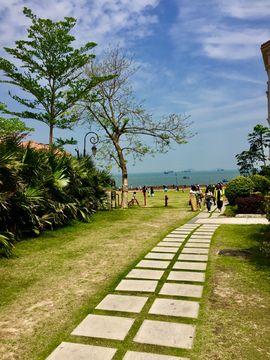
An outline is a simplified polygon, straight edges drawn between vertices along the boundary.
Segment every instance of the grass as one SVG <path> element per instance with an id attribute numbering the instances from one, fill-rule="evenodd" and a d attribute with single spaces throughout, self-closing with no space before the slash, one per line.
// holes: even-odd
<path id="1" fill-rule="evenodd" d="M 167 195 L 169 199 L 168 207 L 164 206 L 164 192 L 156 192 L 154 198 L 147 198 L 147 207 L 132 206 L 126 211 L 120 209 L 96 214 L 88 224 L 77 223 L 58 230 L 44 233 L 39 237 L 18 243 L 12 259 L 0 259 L 0 298 L 1 328 L 0 357 L 4 360 L 44 360 L 63 341 L 67 341 L 118 348 L 114 360 L 122 359 L 126 349 L 187 357 L 191 360 L 248 359 L 265 359 L 270 357 L 270 353 L 268 341 L 270 333 L 269 322 L 270 278 L 269 263 L 267 259 L 270 234 L 268 227 L 261 225 L 246 226 L 230 225 L 222 225 L 214 234 L 204 290 L 200 305 L 199 319 L 175 318 L 163 316 L 161 320 L 197 324 L 194 346 L 192 350 L 188 350 L 160 347 L 142 344 L 137 344 L 132 341 L 144 318 L 160 320 L 159 316 L 147 314 L 156 295 L 150 293 L 148 301 L 140 314 L 106 312 L 93 309 L 107 294 L 112 292 L 121 279 L 167 234 L 196 215 L 189 210 L 187 193 L 169 191 Z M 125 340 L 120 342 L 109 340 L 70 336 L 71 331 L 90 313 L 134 317 L 135 323 Z M 218 256 L 216 252 L 226 248 L 242 248 L 252 250 L 255 256 L 248 260 Z M 136 192 L 139 204 L 143 203 L 142 193 Z M 157 293 L 170 270 L 168 269 L 161 280 Z M 137 296 L 146 296 L 137 292 Z"/>
<path id="2" fill-rule="evenodd" d="M 262 360 L 270 358 L 270 346 L 269 342 L 270 334 L 270 315 L 269 311 L 270 297 L 270 263 L 262 252 L 262 245 L 267 239 L 269 244 L 269 226 L 261 225 L 222 225 L 216 232 L 213 238 L 207 275 L 207 280 L 201 304 L 196 336 L 190 359 L 195 360 L 207 359 L 212 360 L 247 360 L 251 359 Z M 254 255 L 249 259 L 222 256 L 218 255 L 219 250 L 231 248 L 245 249 L 252 251 Z"/>
<path id="3" fill-rule="evenodd" d="M 12 259 L 0 259 L 0 301 L 1 327 L 0 358 L 12 360 L 23 359 L 45 359 L 62 340 L 68 338 L 70 333 L 75 327 L 102 299 L 115 285 L 123 275 L 127 271 L 167 234 L 175 228 L 186 222 L 195 215 L 188 205 L 188 193 L 176 193 L 172 191 L 167 194 L 169 198 L 168 207 L 164 206 L 165 193 L 161 192 L 155 192 L 155 198 L 147 198 L 147 207 L 132 206 L 127 210 L 117 210 L 100 212 L 93 217 L 90 223 L 78 223 L 53 231 L 47 231 L 37 238 L 28 239 L 17 244 Z M 137 193 L 138 202 L 143 205 L 143 197 L 141 193 Z"/>
<path id="4" fill-rule="evenodd" d="M 225 216 L 230 217 L 234 217 L 239 213 L 238 209 L 236 205 L 235 206 L 227 204 L 225 208 L 224 215 Z"/>

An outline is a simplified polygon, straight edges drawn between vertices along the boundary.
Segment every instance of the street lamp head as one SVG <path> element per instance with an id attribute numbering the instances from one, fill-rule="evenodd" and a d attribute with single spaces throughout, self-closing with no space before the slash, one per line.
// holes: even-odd
<path id="1" fill-rule="evenodd" d="M 90 138 L 90 143 L 93 144 L 92 151 L 92 155 L 95 157 L 97 149 L 95 146 L 95 145 L 99 140 L 99 139 L 98 135 L 94 132 L 89 131 L 91 132 L 86 133 L 84 137 L 84 158 L 86 155 L 86 138 L 89 134 L 93 134 L 95 135 Z"/>
<path id="2" fill-rule="evenodd" d="M 92 150 L 92 155 L 95 157 L 97 149 L 95 145 L 93 145 Z"/>

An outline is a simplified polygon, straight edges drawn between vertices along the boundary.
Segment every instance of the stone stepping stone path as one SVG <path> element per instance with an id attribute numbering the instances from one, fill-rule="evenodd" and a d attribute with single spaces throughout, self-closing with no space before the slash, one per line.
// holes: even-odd
<path id="1" fill-rule="evenodd" d="M 51 354 L 46 360 L 112 360 L 116 359 L 127 360 L 191 360 L 186 356 L 192 347 L 196 331 L 196 324 L 199 312 L 199 300 L 202 296 L 211 238 L 219 225 L 204 225 L 189 223 L 176 229 L 169 234 L 160 242 L 121 279 L 112 293 L 108 294 L 82 322 L 71 333 L 74 342 L 62 342 Z M 87 338 L 92 345 L 80 344 L 79 337 Z M 185 356 L 175 356 L 175 348 L 181 354 Z M 124 345 L 120 350 L 118 346 L 122 341 Z M 98 338 L 99 346 L 94 345 Z M 146 351 L 148 347 L 155 350 Z M 99 344 L 104 342 L 104 347 Z"/>

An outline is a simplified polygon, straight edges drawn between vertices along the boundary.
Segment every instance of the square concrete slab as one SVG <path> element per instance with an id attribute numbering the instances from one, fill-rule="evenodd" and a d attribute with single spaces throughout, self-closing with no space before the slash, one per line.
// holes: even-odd
<path id="1" fill-rule="evenodd" d="M 197 232 L 205 232 L 208 233 L 206 232 L 214 233 L 215 231 L 215 229 L 205 228 L 200 228 L 195 231 Z"/>
<path id="2" fill-rule="evenodd" d="M 127 351 L 126 355 L 124 356 L 123 360 L 189 360 L 191 359 L 180 357 L 179 357 L 164 355 L 148 353 L 137 352 L 131 351 Z"/>
<path id="3" fill-rule="evenodd" d="M 174 242 L 178 244 L 182 244 L 185 239 L 175 238 L 165 238 L 161 241 L 166 242 Z"/>
<path id="4" fill-rule="evenodd" d="M 185 246 L 186 247 L 194 247 L 205 248 L 209 248 L 210 246 L 210 244 L 208 243 L 204 243 L 196 242 L 192 243 L 191 241 L 191 243 L 187 242 Z"/>
<path id="5" fill-rule="evenodd" d="M 194 297 L 199 298 L 202 296 L 203 286 L 201 285 L 178 284 L 172 283 L 165 283 L 159 293 L 161 295 L 179 296 L 188 297 Z"/>
<path id="6" fill-rule="evenodd" d="M 196 224 L 185 224 L 181 226 L 177 229 L 188 228 L 194 229 L 198 227 L 198 225 Z"/>
<path id="7" fill-rule="evenodd" d="M 154 292 L 158 283 L 157 281 L 149 280 L 122 280 L 116 288 L 115 290 L 118 291 L 130 291 L 149 292 Z"/>
<path id="8" fill-rule="evenodd" d="M 185 235 L 183 234 L 184 235 L 178 234 L 169 234 L 165 237 L 168 238 L 180 238 L 184 239 L 189 235 Z"/>
<path id="9" fill-rule="evenodd" d="M 90 314 L 85 318 L 71 334 L 72 335 L 91 337 L 98 338 L 103 338 L 117 340 L 124 340 L 132 325 L 135 320 L 130 318 L 111 316 L 96 315 Z"/>
<path id="10" fill-rule="evenodd" d="M 212 231 L 213 233 L 219 228 L 217 227 L 213 228 L 205 227 L 201 227 L 203 228 L 199 228 L 198 231 Z"/>
<path id="11" fill-rule="evenodd" d="M 171 261 L 167 261 L 149 260 L 142 260 L 135 266 L 137 267 L 148 268 L 165 269 L 169 266 L 170 262 Z"/>
<path id="12" fill-rule="evenodd" d="M 203 224 L 200 228 L 200 229 L 205 228 L 211 228 L 216 229 L 220 226 L 219 225 L 211 224 Z"/>
<path id="13" fill-rule="evenodd" d="M 195 230 L 195 228 L 178 228 L 173 231 L 176 231 L 181 232 L 188 233 L 188 234 Z"/>
<path id="14" fill-rule="evenodd" d="M 180 254 L 180 257 L 179 255 L 178 260 L 182 260 L 199 261 L 208 261 L 208 255 L 201 255 L 185 254 Z"/>
<path id="15" fill-rule="evenodd" d="M 126 278 L 130 278 L 149 279 L 160 279 L 164 273 L 164 271 L 160 270 L 155 270 L 137 269 L 133 269 L 127 276 L 126 274 Z"/>
<path id="16" fill-rule="evenodd" d="M 155 300 L 150 310 L 149 309 L 149 314 L 153 314 L 170 316 L 185 317 L 192 318 L 196 318 L 198 317 L 199 307 L 199 303 L 194 301 L 177 300 L 165 299 L 155 299 Z"/>
<path id="17" fill-rule="evenodd" d="M 188 243 L 192 243 L 197 242 L 210 244 L 211 242 L 211 240 L 205 239 L 194 239 L 190 238 L 187 242 Z"/>
<path id="18" fill-rule="evenodd" d="M 116 349 L 97 346 L 87 345 L 72 343 L 62 342 L 53 352 L 53 353 L 49 355 L 46 360 L 75 360 L 73 359 L 80 360 L 111 360 L 118 349 Z"/>
<path id="19" fill-rule="evenodd" d="M 200 282 L 204 282 L 205 280 L 205 275 L 204 273 L 196 272 L 175 271 L 171 271 L 167 279 L 167 280 L 178 281 L 185 281 Z"/>
<path id="20" fill-rule="evenodd" d="M 95 309 L 113 311 L 120 311 L 125 312 L 140 313 L 140 312 L 148 299 L 148 297 L 131 296 L 123 295 L 119 295 L 109 294 L 97 305 Z"/>
<path id="21" fill-rule="evenodd" d="M 179 250 L 176 248 L 168 247 L 164 247 L 158 246 L 156 247 L 155 247 L 150 251 L 156 252 L 175 253 Z"/>
<path id="22" fill-rule="evenodd" d="M 197 229 L 196 231 L 201 232 L 208 232 L 213 233 L 217 230 L 216 229 L 210 228 L 199 228 L 201 229 Z"/>
<path id="23" fill-rule="evenodd" d="M 199 238 L 206 239 L 210 239 L 213 237 L 210 235 L 200 235 L 195 233 L 190 237 L 193 238 Z"/>
<path id="24" fill-rule="evenodd" d="M 165 241 L 162 241 L 156 245 L 159 246 L 168 246 L 177 247 L 179 248 L 182 244 L 182 242 L 175 242 Z"/>
<path id="25" fill-rule="evenodd" d="M 207 254 L 209 253 L 209 249 L 193 248 L 184 248 L 182 251 L 182 253 L 186 253 L 199 254 Z"/>
<path id="26" fill-rule="evenodd" d="M 172 234 L 180 234 L 187 235 L 192 231 L 188 230 L 175 230 L 170 233 Z"/>
<path id="27" fill-rule="evenodd" d="M 180 227 L 178 228 L 177 228 L 174 230 L 172 231 L 182 231 L 189 232 L 194 230 L 194 228 Z"/>
<path id="28" fill-rule="evenodd" d="M 149 253 L 144 257 L 147 259 L 160 259 L 169 260 L 174 259 L 172 258 L 176 255 L 174 254 L 158 253 Z"/>
<path id="29" fill-rule="evenodd" d="M 165 346 L 178 348 L 191 349 L 193 343 L 193 339 L 195 334 L 195 326 L 191 325 L 159 321 L 144 320 L 144 321 L 135 337 L 133 341 L 136 342 L 156 345 L 161 346 Z"/>
<path id="30" fill-rule="evenodd" d="M 204 271 L 206 270 L 207 264 L 208 263 L 198 263 L 179 261 L 181 262 L 176 262 L 173 267 L 173 269 L 193 270 Z"/>
<path id="31" fill-rule="evenodd" d="M 211 236 L 215 233 L 213 232 L 205 232 L 201 231 L 199 232 L 197 231 L 193 234 L 195 235 L 210 236 Z"/>

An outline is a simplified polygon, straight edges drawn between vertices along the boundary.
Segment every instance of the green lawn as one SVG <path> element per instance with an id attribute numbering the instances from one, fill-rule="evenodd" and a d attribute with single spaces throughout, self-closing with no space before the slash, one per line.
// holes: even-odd
<path id="1" fill-rule="evenodd" d="M 200 309 L 199 319 L 191 360 L 200 360 L 204 359 L 213 360 L 264 360 L 270 358 L 270 314 L 269 310 L 270 300 L 270 261 L 265 258 L 265 250 L 270 242 L 270 232 L 269 226 L 261 225 L 221 225 L 214 235 L 211 248 L 210 259 L 207 274 L 207 281 L 204 291 Z M 254 255 L 249 259 L 221 256 L 217 253 L 223 249 L 244 249 L 252 251 Z"/>
<path id="2" fill-rule="evenodd" d="M 130 334 L 124 342 L 118 342 L 81 338 L 76 340 L 69 335 L 74 329 L 116 285 L 138 261 L 172 230 L 188 221 L 196 214 L 191 212 L 188 203 L 188 193 L 170 191 L 168 207 L 164 206 L 165 193 L 156 191 L 154 198 L 147 198 L 147 207 L 131 206 L 127 211 L 122 209 L 97 213 L 89 224 L 77 223 L 55 231 L 49 231 L 36 238 L 17 243 L 12 259 L 0 259 L 0 311 L 1 317 L 0 358 L 4 360 L 44 360 L 61 341 L 76 341 L 119 348 L 116 360 L 120 359 L 125 350 L 125 344 L 131 341 L 134 334 Z M 222 225 L 214 234 L 205 286 L 198 320 L 183 320 L 197 325 L 196 335 L 193 349 L 189 351 L 171 349 L 171 355 L 190 357 L 191 360 L 204 359 L 265 359 L 270 357 L 269 344 L 270 330 L 269 306 L 270 294 L 269 285 L 270 279 L 269 262 L 263 258 L 267 253 L 269 234 L 268 227 L 258 225 L 254 226 Z M 251 249 L 255 255 L 249 260 L 217 256 L 218 250 L 226 248 L 240 248 Z M 143 204 L 142 194 L 137 192 L 138 203 Z M 151 347 L 140 347 L 151 352 Z M 167 349 L 160 349 L 161 353 Z"/>

